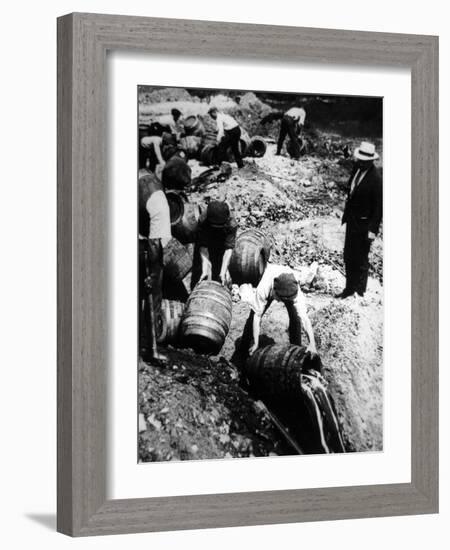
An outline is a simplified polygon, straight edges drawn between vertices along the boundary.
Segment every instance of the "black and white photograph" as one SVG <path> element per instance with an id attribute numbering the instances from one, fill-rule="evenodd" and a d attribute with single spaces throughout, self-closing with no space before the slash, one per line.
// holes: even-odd
<path id="1" fill-rule="evenodd" d="M 142 85 L 137 88 L 138 226 L 138 461 L 144 462 L 221 459 L 383 451 L 383 97 L 149 86 Z"/>

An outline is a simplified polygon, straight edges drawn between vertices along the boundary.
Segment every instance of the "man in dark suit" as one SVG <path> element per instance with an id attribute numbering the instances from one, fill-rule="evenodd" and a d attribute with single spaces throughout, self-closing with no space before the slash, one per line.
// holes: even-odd
<path id="1" fill-rule="evenodd" d="M 363 142 L 354 152 L 355 166 L 350 177 L 348 194 L 341 223 L 346 223 L 346 229 L 344 249 L 344 259 L 346 274 L 346 287 L 338 297 L 345 298 L 357 293 L 362 297 L 366 290 L 367 284 L 369 263 L 368 258 L 371 244 L 378 232 L 382 217 L 382 179 L 378 170 L 374 165 L 374 160 L 378 159 L 374 144 L 367 142 Z"/>

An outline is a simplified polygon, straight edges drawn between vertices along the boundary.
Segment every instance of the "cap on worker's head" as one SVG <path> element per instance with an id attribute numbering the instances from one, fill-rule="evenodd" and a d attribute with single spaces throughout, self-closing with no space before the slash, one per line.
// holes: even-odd
<path id="1" fill-rule="evenodd" d="M 213 227 L 222 227 L 226 225 L 230 219 L 230 211 L 228 206 L 226 202 L 218 201 L 212 201 L 208 204 L 206 217 L 209 224 Z"/>
<path id="2" fill-rule="evenodd" d="M 172 117 L 176 120 L 179 119 L 182 115 L 181 111 L 175 108 L 171 109 L 171 111 Z"/>
<path id="3" fill-rule="evenodd" d="M 289 300 L 293 299 L 297 296 L 298 292 L 298 283 L 295 277 L 292 273 L 284 273 L 275 278 L 274 283 L 273 289 L 276 295 L 282 300 Z"/>

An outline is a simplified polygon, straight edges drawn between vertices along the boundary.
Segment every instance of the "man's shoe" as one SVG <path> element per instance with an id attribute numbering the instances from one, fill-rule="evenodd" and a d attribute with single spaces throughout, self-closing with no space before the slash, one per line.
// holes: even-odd
<path id="1" fill-rule="evenodd" d="M 353 295 L 355 291 L 344 289 L 341 293 L 335 296 L 335 297 L 340 299 L 344 299 Z"/>

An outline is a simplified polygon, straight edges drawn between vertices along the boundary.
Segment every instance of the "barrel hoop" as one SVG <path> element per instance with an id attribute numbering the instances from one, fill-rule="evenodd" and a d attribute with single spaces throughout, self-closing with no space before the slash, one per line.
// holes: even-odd
<path id="1" fill-rule="evenodd" d="M 205 292 L 199 292 L 204 289 L 195 289 L 192 293 L 189 299 L 188 305 L 192 307 L 192 302 L 194 305 L 196 300 L 200 299 L 214 302 L 220 305 L 227 311 L 229 311 L 231 317 L 232 305 L 231 297 L 225 299 L 230 303 L 224 303 L 224 297 L 218 293 L 213 293 L 210 291 L 208 292 L 205 288 Z"/>
<path id="2" fill-rule="evenodd" d="M 211 327 L 207 327 L 203 324 L 192 324 L 187 329 L 182 330 L 182 334 L 183 338 L 188 338 L 198 336 L 202 336 L 207 338 L 212 341 L 217 343 L 221 343 L 225 340 L 226 336 L 222 331 L 213 330 Z"/>
<path id="3" fill-rule="evenodd" d="M 232 315 L 231 310 L 218 301 L 215 302 L 219 305 L 214 307 L 224 316 L 227 320 L 231 321 Z M 191 312 L 198 312 L 202 313 L 205 312 L 205 305 L 199 304 L 195 302 L 191 302 L 193 303 L 188 303 L 187 314 Z M 209 302 L 213 302 L 215 300 L 209 300 Z"/>
<path id="4" fill-rule="evenodd" d="M 210 299 L 220 303 L 227 304 L 230 309 L 232 302 L 230 294 L 225 295 L 216 289 L 214 288 L 206 289 L 208 288 L 195 288 L 190 296 L 192 300 L 195 298 Z"/>
<path id="5" fill-rule="evenodd" d="M 189 326 L 197 324 L 202 324 L 202 326 L 205 326 L 205 321 L 208 320 L 212 321 L 219 328 L 212 328 L 212 330 L 222 330 L 226 336 L 227 332 L 228 334 L 229 327 L 226 322 L 221 320 L 215 316 L 206 312 L 198 313 L 192 312 L 188 312 L 183 318 L 182 324 L 183 328 L 183 332 L 187 331 Z M 213 327 L 215 325 L 207 325 Z"/>

